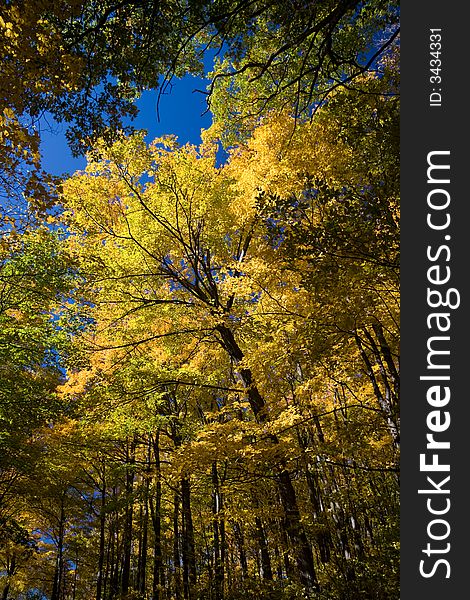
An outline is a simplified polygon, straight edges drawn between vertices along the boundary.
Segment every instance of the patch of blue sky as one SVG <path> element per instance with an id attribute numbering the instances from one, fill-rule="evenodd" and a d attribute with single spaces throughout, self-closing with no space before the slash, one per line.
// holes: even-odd
<path id="1" fill-rule="evenodd" d="M 212 114 L 207 110 L 206 91 L 209 81 L 207 77 L 187 75 L 180 79 L 174 78 L 164 88 L 161 94 L 156 90 L 146 90 L 137 101 L 138 114 L 135 119 L 125 121 L 125 125 L 131 125 L 135 128 L 147 131 L 146 141 L 149 142 L 158 137 L 171 134 L 176 135 L 180 144 L 190 143 L 196 145 L 201 144 L 201 130 L 209 127 L 212 122 Z M 46 114 L 41 124 L 41 147 L 45 169 L 52 174 L 59 175 L 70 174 L 87 166 L 85 157 L 73 157 L 65 137 L 66 125 L 56 122 L 51 115 Z M 216 50 L 207 50 L 204 57 L 204 69 L 206 74 L 212 71 Z M 221 148 L 217 158 L 218 165 L 224 162 L 227 156 Z"/>
<path id="2" fill-rule="evenodd" d="M 201 129 L 207 129 L 212 123 L 212 115 L 208 109 L 206 100 L 209 81 L 208 75 L 213 69 L 215 60 L 222 58 L 226 48 L 223 46 L 219 49 L 206 49 L 203 56 L 204 76 L 187 75 L 181 78 L 174 78 L 164 87 L 159 99 L 159 90 L 145 90 L 136 102 L 138 113 L 135 119 L 125 121 L 124 125 L 131 125 L 136 129 L 147 131 L 146 141 L 150 142 L 165 135 L 176 135 L 181 146 L 187 143 L 199 145 L 201 141 Z M 51 115 L 45 114 L 39 126 L 41 130 L 41 146 L 44 168 L 50 173 L 60 176 L 84 169 L 86 165 L 86 157 L 73 157 L 67 143 L 65 134 L 67 125 L 56 122 Z M 229 158 L 227 153 L 220 144 L 216 159 L 217 166 L 221 165 Z"/>
<path id="3" fill-rule="evenodd" d="M 132 123 L 134 129 L 142 129 L 147 131 L 146 141 L 149 142 L 158 137 L 169 134 L 175 134 L 181 144 L 188 143 L 197 144 L 201 143 L 201 129 L 210 127 L 211 121 L 211 115 L 206 110 L 205 96 L 193 90 L 205 88 L 206 82 L 203 78 L 187 76 L 182 79 L 173 81 L 170 88 L 161 96 L 159 108 L 160 121 L 157 112 L 158 91 L 153 90 L 145 91 L 137 102 L 139 113 Z M 43 128 L 41 146 L 44 168 L 55 175 L 61 175 L 84 169 L 86 165 L 85 157 L 73 157 L 65 138 L 66 125 L 57 123 L 49 116 L 48 121 L 49 127 Z"/>

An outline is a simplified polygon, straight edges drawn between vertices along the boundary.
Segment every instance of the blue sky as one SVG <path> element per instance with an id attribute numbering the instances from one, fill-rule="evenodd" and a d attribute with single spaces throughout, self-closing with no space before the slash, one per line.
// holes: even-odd
<path id="1" fill-rule="evenodd" d="M 171 90 L 161 97 L 159 110 L 160 118 L 158 123 L 156 107 L 158 94 L 155 90 L 145 92 L 137 104 L 139 108 L 139 115 L 133 122 L 135 129 L 146 129 L 148 133 L 148 142 L 164 134 L 175 134 L 181 143 L 190 142 L 196 144 L 200 143 L 200 131 L 209 127 L 211 123 L 211 116 L 209 112 L 203 115 L 206 108 L 205 95 L 192 90 L 206 88 L 207 80 L 189 75 L 180 80 L 174 79 Z M 65 140 L 65 126 L 52 124 L 49 131 L 43 130 L 41 147 L 43 154 L 43 163 L 46 170 L 56 175 L 60 175 L 84 168 L 86 162 L 85 157 L 73 158 Z"/>

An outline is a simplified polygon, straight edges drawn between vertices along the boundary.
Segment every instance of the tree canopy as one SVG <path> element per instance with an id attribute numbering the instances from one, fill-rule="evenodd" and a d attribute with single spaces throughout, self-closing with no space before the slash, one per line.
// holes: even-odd
<path id="1" fill-rule="evenodd" d="M 141 1 L 11 1 L 1 6 L 0 133 L 2 137 L 0 260 L 0 537 L 0 591 L 3 600 L 46 598 L 50 600 L 209 600 L 268 599 L 391 600 L 398 595 L 399 358 L 399 124 L 398 11 L 394 4 L 379 2 Z M 180 144 L 172 134 L 147 143 L 145 133 L 122 125 L 136 111 L 134 100 L 145 88 L 161 89 L 174 77 L 203 72 L 205 53 L 219 49 L 207 92 L 213 122 L 198 144 Z M 43 172 L 39 150 L 41 121 L 47 113 L 69 125 L 68 137 L 74 151 L 87 153 L 87 168 L 60 179 Z M 219 161 L 220 145 L 226 147 L 228 160 Z"/>

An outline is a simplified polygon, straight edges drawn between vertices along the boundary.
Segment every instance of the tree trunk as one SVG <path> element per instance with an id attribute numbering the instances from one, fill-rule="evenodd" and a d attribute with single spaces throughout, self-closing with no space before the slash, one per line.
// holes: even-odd
<path id="1" fill-rule="evenodd" d="M 185 600 L 190 600 L 191 596 L 191 587 L 195 585 L 196 581 L 195 553 L 194 542 L 194 534 L 191 509 L 190 492 L 190 483 L 188 478 L 183 478 L 181 482 L 182 498 L 182 543 L 183 575 L 183 592 Z"/>
<path id="2" fill-rule="evenodd" d="M 282 541 L 283 547 L 283 553 L 284 569 L 287 577 L 290 578 L 292 577 L 292 568 L 290 559 L 289 554 L 289 546 L 288 539 L 285 526 L 281 523 L 280 529 L 280 533 Z"/>
<path id="3" fill-rule="evenodd" d="M 174 574 L 175 592 L 175 596 L 176 600 L 181 600 L 181 576 L 180 578 L 181 561 L 179 543 L 180 545 L 179 534 L 179 495 L 176 493 L 174 497 L 174 505 L 173 528 L 174 544 L 173 548 L 174 560 Z"/>
<path id="4" fill-rule="evenodd" d="M 284 513 L 287 532 L 292 544 L 301 583 L 308 589 L 314 589 L 318 587 L 316 574 L 314 566 L 312 550 L 302 526 L 295 491 L 288 470 L 281 465 L 277 472 L 276 481 Z M 268 415 L 264 412 L 265 404 L 264 400 L 256 386 L 250 368 L 240 368 L 239 374 L 247 393 L 248 401 L 257 421 L 262 422 L 266 421 Z M 237 366 L 243 359 L 244 355 L 235 338 L 231 329 L 224 325 L 218 325 L 216 328 L 221 337 L 221 344 Z M 270 435 L 273 444 L 280 443 L 275 435 Z"/>
<path id="5" fill-rule="evenodd" d="M 392 398 L 391 389 L 388 383 L 386 374 L 382 364 L 380 354 L 375 343 L 367 329 L 364 328 L 364 333 L 372 348 L 374 356 L 379 366 L 379 370 L 382 376 L 382 381 L 385 388 L 385 395 L 382 391 L 377 377 L 374 371 L 373 366 L 357 330 L 354 333 L 356 343 L 365 366 L 366 373 L 370 380 L 376 397 L 383 416 L 388 426 L 394 445 L 398 449 L 400 446 L 400 431 L 397 416 L 394 412 L 392 406 Z"/>
<path id="6" fill-rule="evenodd" d="M 304 458 L 303 463 L 310 501 L 313 509 L 313 516 L 315 520 L 323 529 L 318 531 L 315 535 L 315 541 L 320 554 L 320 559 L 323 564 L 329 562 L 331 555 L 330 549 L 331 543 L 331 536 L 327 528 L 327 516 L 324 510 L 321 495 L 318 474 L 317 470 L 312 470 L 312 466 L 308 459 L 308 455 L 304 453 Z M 312 447 L 314 439 L 314 435 L 311 429 L 302 429 L 299 427 L 297 431 L 299 446 L 305 451 Z M 324 440 L 323 434 L 318 416 L 315 421 L 320 441 Z"/>
<path id="7" fill-rule="evenodd" d="M 101 600 L 102 596 L 102 592 L 104 575 L 105 536 L 106 518 L 105 514 L 106 496 L 106 482 L 104 460 L 102 464 L 103 470 L 101 493 L 100 512 L 99 518 L 100 528 L 99 548 L 98 569 L 96 599 Z"/>
<path id="8" fill-rule="evenodd" d="M 302 527 L 294 488 L 289 474 L 287 470 L 283 470 L 279 473 L 278 480 L 278 486 L 285 515 L 286 530 L 291 542 L 295 557 L 300 581 L 307 589 L 313 589 L 318 587 L 312 551 L 306 535 Z"/>
<path id="9" fill-rule="evenodd" d="M 110 525 L 109 537 L 110 539 L 110 556 L 109 560 L 110 566 L 109 592 L 107 597 L 111 599 L 115 598 L 119 592 L 119 581 L 120 567 L 122 562 L 121 551 L 121 539 L 119 534 L 121 527 L 118 511 L 115 508 Z M 116 506 L 118 495 L 118 491 L 116 487 L 113 487 L 112 492 L 112 503 Z"/>
<path id="10" fill-rule="evenodd" d="M 133 521 L 133 496 L 134 476 L 135 450 L 136 444 L 134 439 L 132 442 L 127 441 L 126 452 L 126 501 L 124 529 L 123 550 L 122 576 L 121 581 L 121 590 L 123 595 L 127 594 L 129 590 L 130 580 L 130 571 L 132 547 L 132 537 L 133 533 L 132 529 Z"/>
<path id="11" fill-rule="evenodd" d="M 152 592 L 153 600 L 161 600 L 161 590 L 164 584 L 163 575 L 162 547 L 161 542 L 161 503 L 162 495 L 161 470 L 159 440 L 160 433 L 158 430 L 153 437 L 153 447 L 155 470 L 155 495 L 153 501 L 150 501 L 150 505 L 154 537 L 154 553 L 153 576 Z"/>
<path id="12" fill-rule="evenodd" d="M 240 565 L 243 579 L 247 579 L 249 575 L 248 574 L 248 567 L 245 549 L 243 533 L 240 526 L 238 522 L 234 522 L 233 525 L 234 535 L 238 550 L 239 556 Z"/>
<path id="13" fill-rule="evenodd" d="M 215 461 L 212 465 L 212 482 L 213 486 L 212 497 L 213 527 L 214 549 L 214 600 L 223 600 L 224 576 L 224 569 L 222 543 L 220 532 L 219 519 L 222 508 L 221 503 L 221 496 L 219 488 L 219 479 Z"/>
<path id="14" fill-rule="evenodd" d="M 64 548 L 65 524 L 65 496 L 66 492 L 65 491 L 61 493 L 60 506 L 60 511 L 58 529 L 57 555 L 51 596 L 51 600 L 61 600 L 63 582 L 64 566 L 63 554 Z"/>
<path id="15" fill-rule="evenodd" d="M 261 567 L 262 575 L 263 579 L 268 580 L 273 580 L 271 561 L 268 548 L 265 531 L 261 520 L 259 516 L 256 516 L 255 519 L 256 535 L 260 551 L 261 561 Z"/>
<path id="16" fill-rule="evenodd" d="M 77 587 L 78 575 L 78 568 L 79 562 L 78 555 L 78 551 L 77 549 L 75 560 L 75 565 L 73 581 L 72 588 L 72 600 L 76 600 Z"/>
<path id="17" fill-rule="evenodd" d="M 147 556 L 148 548 L 148 510 L 149 498 L 150 476 L 151 444 L 151 441 L 149 438 L 148 443 L 146 474 L 144 485 L 143 501 L 141 507 L 139 550 L 139 555 L 137 581 L 137 589 L 142 596 L 145 596 L 146 580 Z"/>

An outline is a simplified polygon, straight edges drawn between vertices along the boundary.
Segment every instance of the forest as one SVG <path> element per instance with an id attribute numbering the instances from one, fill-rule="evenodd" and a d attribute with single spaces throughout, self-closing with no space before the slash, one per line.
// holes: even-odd
<path id="1" fill-rule="evenodd" d="M 0 17 L 0 600 L 396 600 L 399 596 L 399 275 L 399 5 L 381 0 L 1 0 Z M 132 123 L 137 114 L 136 100 L 148 89 L 164 95 L 173 81 L 191 75 L 207 78 L 203 91 L 212 121 L 198 144 L 182 143 L 171 132 L 150 142 Z M 73 156 L 86 156 L 86 168 L 60 177 L 44 168 L 41 142 L 44 118 L 64 125 Z"/>

